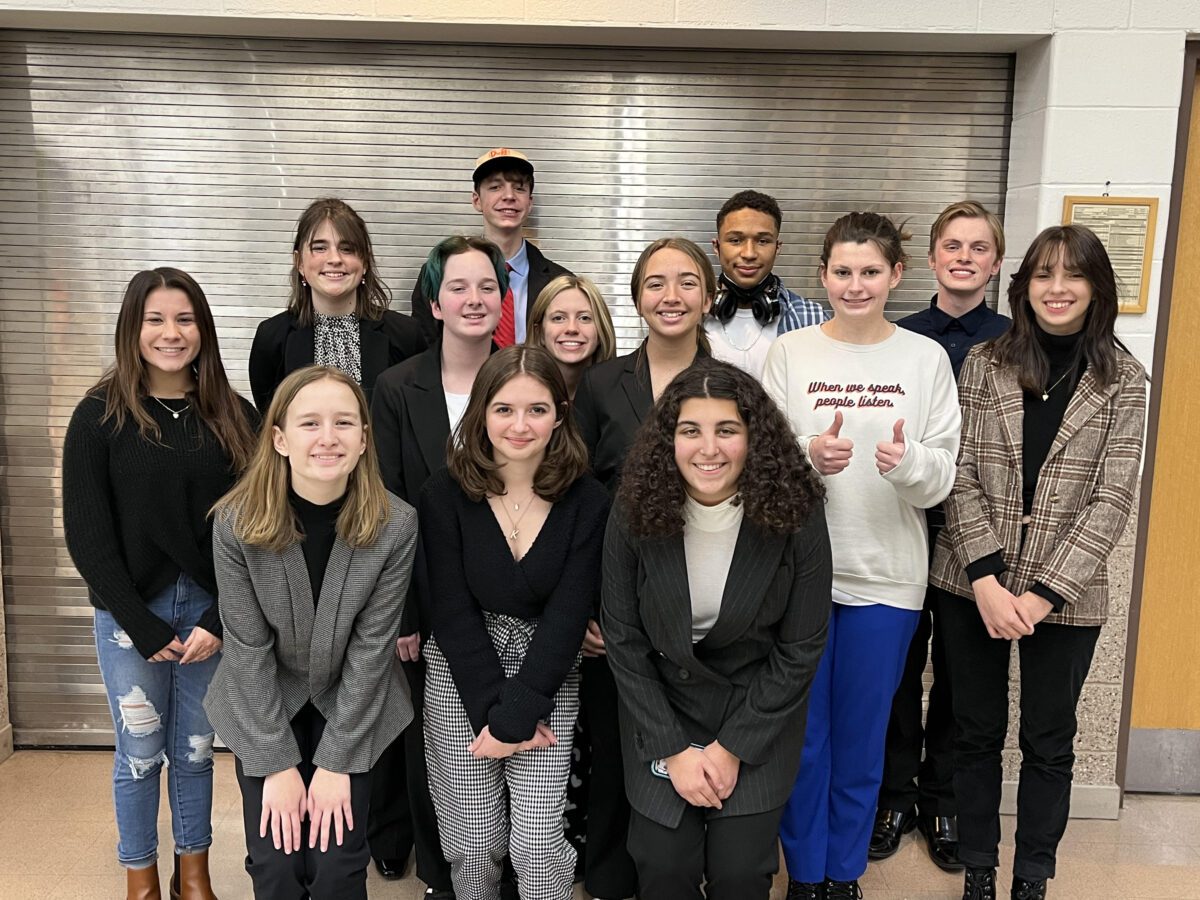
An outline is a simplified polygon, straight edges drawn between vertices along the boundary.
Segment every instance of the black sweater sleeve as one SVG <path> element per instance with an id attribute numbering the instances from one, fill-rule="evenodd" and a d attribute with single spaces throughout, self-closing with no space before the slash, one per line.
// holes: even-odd
<path id="1" fill-rule="evenodd" d="M 481 607 L 472 595 L 464 569 L 464 542 L 459 514 L 460 491 L 444 469 L 430 478 L 423 487 L 418 506 L 418 519 L 425 566 L 425 582 L 429 596 L 424 598 L 433 636 L 446 659 L 473 731 L 478 734 L 488 722 L 488 712 L 499 699 L 505 676 L 501 663 L 487 631 Z"/>
<path id="2" fill-rule="evenodd" d="M 90 397 L 79 403 L 68 427 L 63 452 L 63 519 L 67 548 L 78 571 L 102 605 L 113 616 L 144 658 L 151 657 L 176 638 L 173 627 L 149 611 L 126 565 L 118 537 L 120 530 L 111 489 L 109 466 L 110 429 L 99 421 L 104 409 L 103 401 Z"/>
<path id="3" fill-rule="evenodd" d="M 603 543 L 609 505 L 607 494 L 598 482 L 587 479 L 573 489 L 570 496 L 574 518 L 570 542 L 558 582 L 544 607 L 537 629 L 518 673 L 504 682 L 499 703 L 488 713 L 491 734 L 501 741 L 513 743 L 531 739 L 539 720 L 547 718 L 553 709 L 555 696 L 576 661 L 589 617 L 598 603 Z"/>

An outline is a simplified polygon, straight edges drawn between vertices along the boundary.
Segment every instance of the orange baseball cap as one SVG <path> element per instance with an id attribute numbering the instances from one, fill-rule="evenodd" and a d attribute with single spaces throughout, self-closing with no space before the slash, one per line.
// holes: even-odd
<path id="1" fill-rule="evenodd" d="M 515 149 L 503 147 L 497 147 L 483 153 L 476 161 L 473 173 L 473 180 L 477 183 L 497 168 L 504 167 L 515 168 L 524 172 L 532 179 L 534 172 L 534 167 L 528 157 L 522 152 Z"/>

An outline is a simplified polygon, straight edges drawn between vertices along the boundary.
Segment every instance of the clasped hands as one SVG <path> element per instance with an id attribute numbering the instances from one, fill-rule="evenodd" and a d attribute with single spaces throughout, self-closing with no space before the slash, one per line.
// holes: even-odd
<path id="1" fill-rule="evenodd" d="M 484 727 L 468 747 L 469 752 L 476 758 L 504 759 L 524 751 L 548 747 L 557 744 L 557 737 L 547 724 L 539 721 L 534 734 L 530 739 L 517 743 L 502 742 L 491 735 L 489 725 Z"/>
<path id="2" fill-rule="evenodd" d="M 840 410 L 835 413 L 833 422 L 829 428 L 810 440 L 808 448 L 809 458 L 813 466 L 820 474 L 828 476 L 836 474 L 848 467 L 854 448 L 852 439 L 839 437 L 844 418 Z M 894 422 L 892 440 L 877 442 L 875 458 L 877 467 L 881 475 L 886 474 L 898 466 L 905 454 L 904 418 Z"/>
<path id="3" fill-rule="evenodd" d="M 1034 634 L 1034 629 L 1053 609 L 1052 604 L 1044 598 L 1032 592 L 1028 591 L 1019 596 L 1014 595 L 1003 586 L 993 574 L 973 581 L 972 587 L 980 614 L 991 638 L 1015 640 Z"/>
<path id="4" fill-rule="evenodd" d="M 685 801 L 694 806 L 721 809 L 723 801 L 729 798 L 736 786 L 741 761 L 722 746 L 717 740 L 702 749 L 690 747 L 679 753 L 665 759 L 667 773 L 675 790 Z"/>
<path id="5" fill-rule="evenodd" d="M 344 832 L 354 830 L 349 774 L 336 773 L 317 767 L 307 790 L 299 770 L 293 767 L 269 775 L 264 779 L 260 825 L 260 837 L 265 838 L 269 827 L 275 848 L 289 854 L 302 850 L 301 822 L 307 816 L 310 822 L 308 845 L 312 850 L 319 845 L 322 852 L 327 851 L 331 834 L 339 847 L 343 842 Z"/>

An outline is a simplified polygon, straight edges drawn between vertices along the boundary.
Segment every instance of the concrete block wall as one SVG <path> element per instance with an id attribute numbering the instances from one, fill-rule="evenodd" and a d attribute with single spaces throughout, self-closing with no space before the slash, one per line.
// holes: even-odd
<path id="1" fill-rule="evenodd" d="M 1006 225 L 1010 250 L 1001 277 L 1011 275 L 1030 241 L 1042 227 L 1061 222 L 1063 197 L 1069 194 L 1157 196 L 1160 201 L 1147 313 L 1119 318 L 1119 334 L 1148 368 L 1152 363 L 1186 39 L 1200 30 L 1200 0 L 971 0 L 949 5 L 931 0 L 742 0 L 734 5 L 711 0 L 612 0 L 598 5 L 565 0 L 347 0 L 335 4 L 314 0 L 0 0 L 0 27 L 292 37 L 575 44 L 654 47 L 1014 52 L 1016 61 Z M 1080 710 L 1076 813 L 1117 815 L 1116 752 L 1135 534 L 1133 521 L 1109 563 L 1114 587 L 1114 614 L 1103 634 Z M 1006 773 L 1015 778 L 1016 750 L 1007 751 Z"/>

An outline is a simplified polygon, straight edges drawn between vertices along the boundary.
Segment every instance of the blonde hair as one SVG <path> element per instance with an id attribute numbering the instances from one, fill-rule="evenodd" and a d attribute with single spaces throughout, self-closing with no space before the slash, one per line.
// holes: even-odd
<path id="1" fill-rule="evenodd" d="M 990 229 L 998 258 L 1003 258 L 1005 254 L 1005 237 L 1002 224 L 995 214 L 976 201 L 966 200 L 951 204 L 940 213 L 931 226 L 929 252 L 931 256 L 935 251 L 937 242 L 950 222 L 957 218 L 983 218 Z"/>
<path id="2" fill-rule="evenodd" d="M 598 345 L 588 362 L 592 364 L 614 358 L 617 348 L 615 333 L 609 310 L 597 285 L 589 278 L 564 273 L 550 281 L 537 296 L 531 311 L 527 332 L 529 336 L 526 343 L 544 347 L 544 335 L 542 324 L 554 299 L 564 292 L 571 289 L 579 290 L 589 303 L 597 331 Z"/>
<path id="3" fill-rule="evenodd" d="M 347 387 L 354 394 L 364 428 L 366 449 L 350 474 L 344 502 L 336 523 L 337 535 L 352 548 L 372 546 L 389 515 L 389 499 L 382 480 L 374 441 L 368 430 L 369 414 L 365 396 L 357 383 L 339 370 L 324 366 L 311 366 L 295 371 L 286 377 L 276 391 L 264 420 L 250 464 L 238 483 L 213 506 L 213 514 L 233 517 L 233 530 L 238 539 L 249 545 L 279 553 L 304 539 L 288 497 L 291 471 L 288 459 L 277 452 L 274 445 L 274 429 L 284 427 L 288 410 L 300 391 L 307 386 L 321 380 L 332 380 Z"/>

